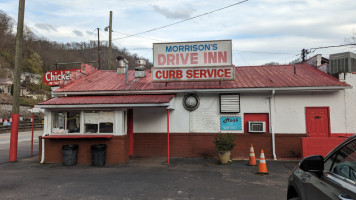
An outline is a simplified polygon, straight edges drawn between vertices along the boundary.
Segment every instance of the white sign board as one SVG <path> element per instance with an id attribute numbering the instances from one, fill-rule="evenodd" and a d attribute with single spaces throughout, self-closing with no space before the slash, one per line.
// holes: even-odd
<path id="1" fill-rule="evenodd" d="M 218 40 L 216 41 L 207 41 L 191 42 L 169 43 L 153 43 L 153 67 L 196 67 L 219 66 L 228 66 L 232 65 L 232 40 Z"/>
<path id="2" fill-rule="evenodd" d="M 235 76 L 235 66 L 225 66 L 223 67 L 205 67 L 183 68 L 169 68 L 171 67 L 163 68 L 160 67 L 156 68 L 152 68 L 152 82 L 159 82 L 182 81 L 223 81 L 234 80 Z"/>
<path id="3" fill-rule="evenodd" d="M 215 112 L 190 112 L 190 132 L 195 132 L 200 133 L 198 132 L 205 133 L 215 133 L 219 132 L 219 128 L 220 128 L 218 116 Z"/>

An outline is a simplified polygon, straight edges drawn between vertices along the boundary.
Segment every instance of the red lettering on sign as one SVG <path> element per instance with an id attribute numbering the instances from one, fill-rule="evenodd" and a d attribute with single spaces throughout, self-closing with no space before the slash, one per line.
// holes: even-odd
<path id="1" fill-rule="evenodd" d="M 155 76 L 156 76 L 157 79 L 161 79 L 162 77 L 162 72 L 161 71 L 157 71 Z"/>
<path id="2" fill-rule="evenodd" d="M 191 59 L 191 64 L 198 64 L 198 53 L 190 53 Z"/>
<path id="3" fill-rule="evenodd" d="M 187 70 L 186 75 L 186 77 L 189 78 L 187 79 L 192 78 L 192 70 Z"/>
<path id="4" fill-rule="evenodd" d="M 193 70 L 193 77 L 196 79 L 200 78 L 199 75 L 199 70 Z"/>
<path id="5" fill-rule="evenodd" d="M 202 70 L 201 71 L 201 78 L 207 78 L 206 73 L 208 73 L 206 72 L 210 70 Z"/>
<path id="6" fill-rule="evenodd" d="M 158 54 L 158 65 L 165 65 L 166 61 L 166 59 L 165 55 L 161 54 Z"/>
<path id="7" fill-rule="evenodd" d="M 217 63 L 217 52 L 208 52 L 208 63 Z"/>
<path id="8" fill-rule="evenodd" d="M 227 68 L 223 71 L 225 71 L 225 77 L 231 77 L 232 74 L 230 69 Z"/>
<path id="9" fill-rule="evenodd" d="M 177 78 L 180 79 L 183 77 L 183 73 L 182 70 L 178 70 L 176 71 L 177 73 Z"/>
<path id="10" fill-rule="evenodd" d="M 180 54 L 180 57 L 182 61 L 182 64 L 185 65 L 187 64 L 189 56 L 189 54 L 186 54 L 184 58 L 184 54 Z"/>
<path id="11" fill-rule="evenodd" d="M 166 70 L 162 72 L 163 74 L 163 79 L 167 79 L 168 77 L 168 71 Z"/>
<path id="12" fill-rule="evenodd" d="M 169 73 L 169 77 L 170 79 L 174 79 L 175 77 L 175 71 L 174 70 L 170 70 Z"/>
<path id="13" fill-rule="evenodd" d="M 219 69 L 217 73 L 219 75 L 217 76 L 221 78 L 222 77 L 224 77 L 224 70 L 223 69 Z"/>
<path id="14" fill-rule="evenodd" d="M 227 53 L 225 50 L 224 53 L 220 52 L 218 52 L 218 62 L 221 63 L 227 63 Z"/>
<path id="15" fill-rule="evenodd" d="M 171 65 L 169 64 L 175 65 L 174 62 L 175 57 L 174 54 L 167 54 L 167 65 Z"/>

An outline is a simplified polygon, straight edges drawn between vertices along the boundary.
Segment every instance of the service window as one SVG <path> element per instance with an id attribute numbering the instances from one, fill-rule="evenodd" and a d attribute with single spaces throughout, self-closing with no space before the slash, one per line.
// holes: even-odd
<path id="1" fill-rule="evenodd" d="M 52 133 L 56 134 L 75 133 L 80 133 L 80 111 L 74 112 L 65 112 L 59 111 L 53 113 L 52 128 Z"/>
<path id="2" fill-rule="evenodd" d="M 72 112 L 67 112 L 67 128 L 69 133 L 80 133 L 80 111 L 73 112 L 71 111 Z"/>
<path id="3" fill-rule="evenodd" d="M 59 134 L 63 133 L 67 133 L 65 125 L 65 114 L 67 113 L 61 112 L 54 112 L 53 114 L 52 129 L 52 133 Z"/>
<path id="4" fill-rule="evenodd" d="M 111 111 L 85 111 L 84 114 L 84 129 L 85 127 L 84 133 L 113 133 L 113 131 L 114 113 Z"/>

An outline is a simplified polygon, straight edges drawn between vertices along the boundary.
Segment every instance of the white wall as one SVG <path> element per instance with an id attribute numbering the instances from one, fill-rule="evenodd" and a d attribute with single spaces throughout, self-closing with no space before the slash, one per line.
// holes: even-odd
<path id="1" fill-rule="evenodd" d="M 332 133 L 344 133 L 345 129 L 345 123 L 344 125 L 345 115 L 345 111 L 344 100 L 343 95 L 344 91 L 338 91 L 334 92 L 313 92 L 305 93 L 301 94 L 301 92 L 297 93 L 288 93 L 280 94 L 277 92 L 275 97 L 274 126 L 275 133 L 306 133 L 306 128 L 305 107 L 329 107 L 330 111 L 330 124 Z"/>
<path id="2" fill-rule="evenodd" d="M 345 115 L 346 119 L 346 133 L 356 133 L 356 74 L 349 73 L 345 75 L 345 81 L 349 84 L 353 86 L 353 87 L 354 88 L 345 90 L 345 97 L 346 113 Z M 343 74 L 340 75 L 343 76 Z"/>
<path id="3" fill-rule="evenodd" d="M 296 134 L 306 133 L 305 107 L 329 107 L 330 111 L 330 119 L 331 133 L 352 133 L 356 132 L 356 123 L 351 123 L 356 121 L 356 104 L 346 100 L 346 105 L 350 107 L 345 112 L 345 95 L 352 96 L 353 99 L 356 99 L 356 92 L 352 89 L 347 89 L 345 94 L 344 90 L 324 92 L 281 92 L 277 91 L 275 95 L 274 112 L 274 127 L 275 133 Z M 134 132 L 139 133 L 166 133 L 167 129 L 166 122 L 167 112 L 165 108 L 140 108 L 134 110 Z M 240 93 L 240 102 L 241 114 L 248 113 L 269 113 L 270 103 L 271 91 L 261 93 Z M 177 94 L 175 101 L 175 110 L 170 110 L 170 133 L 189 133 L 190 117 L 190 112 L 184 108 L 182 102 L 184 94 Z M 202 94 L 198 93 L 200 100 L 200 105 L 198 109 L 191 112 L 212 112 L 219 116 L 219 94 Z M 356 78 L 354 78 L 355 84 L 356 86 Z"/>
<path id="4" fill-rule="evenodd" d="M 167 133 L 167 113 L 166 108 L 134 108 L 134 133 Z M 170 110 L 170 132 L 175 133 L 190 133 L 190 112 L 185 109 L 182 102 L 185 94 L 177 94 L 175 98 L 175 110 Z M 241 95 L 241 112 L 258 113 L 268 113 L 269 107 L 269 102 L 268 95 L 255 95 L 247 94 L 245 95 Z M 209 112 L 215 113 L 217 117 L 220 115 L 219 94 L 208 94 L 196 93 L 200 99 L 200 105 L 195 111 L 191 111 L 196 113 Z"/>

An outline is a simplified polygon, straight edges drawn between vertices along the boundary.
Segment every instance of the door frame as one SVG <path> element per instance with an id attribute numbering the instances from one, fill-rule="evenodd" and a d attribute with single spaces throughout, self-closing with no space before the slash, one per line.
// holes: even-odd
<path id="1" fill-rule="evenodd" d="M 331 124 L 330 117 L 330 107 L 328 106 L 307 106 L 309 107 L 305 107 L 305 117 L 306 129 L 306 133 L 307 137 L 310 137 L 309 133 L 308 135 L 308 130 L 307 115 L 307 109 L 318 108 L 322 108 L 326 109 L 327 113 L 326 111 L 328 121 L 328 125 L 327 129 L 328 133 L 328 137 L 332 136 L 331 135 L 331 129 L 330 122 Z"/>

